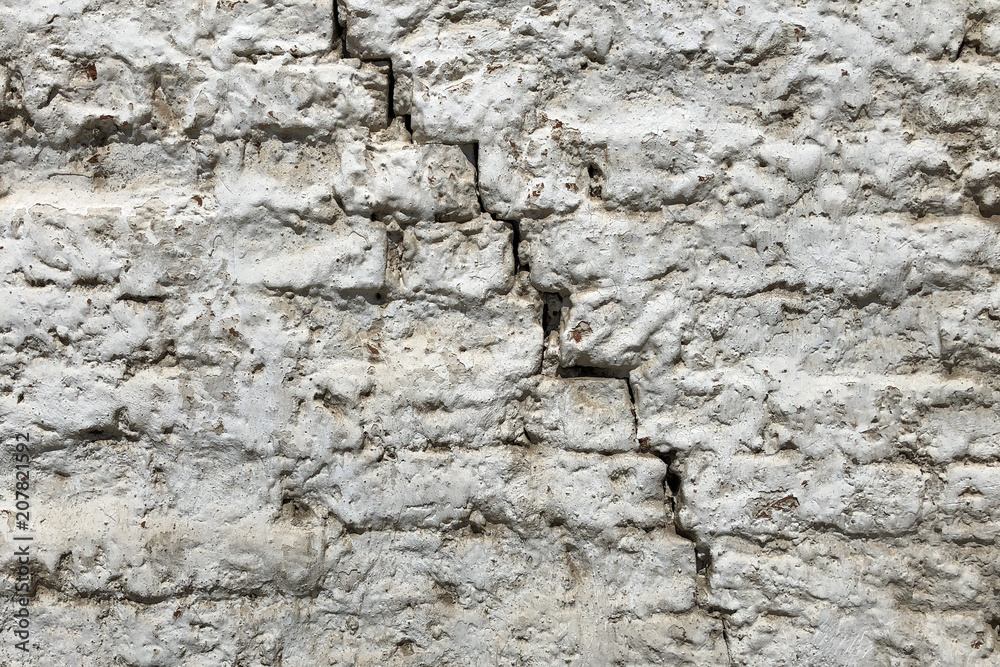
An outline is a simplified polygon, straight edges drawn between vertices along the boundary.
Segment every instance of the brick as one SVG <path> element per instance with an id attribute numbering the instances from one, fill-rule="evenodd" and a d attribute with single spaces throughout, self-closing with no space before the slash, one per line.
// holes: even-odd
<path id="1" fill-rule="evenodd" d="M 492 294 L 501 294 L 511 290 L 514 282 L 513 274 L 512 231 L 503 224 L 486 216 L 466 223 L 418 223 L 405 229 L 402 250 L 401 282 L 407 290 L 424 295 L 438 295 L 479 302 Z"/>
<path id="2" fill-rule="evenodd" d="M 479 214 L 473 166 L 458 146 L 393 144 L 366 146 L 359 143 L 348 146 L 341 157 L 340 169 L 334 179 L 334 190 L 345 211 L 352 215 L 384 217 L 398 216 L 404 221 L 444 221 L 463 222 L 471 220 Z"/>
<path id="3" fill-rule="evenodd" d="M 626 383 L 622 380 L 581 378 L 557 379 L 543 378 L 529 402 L 525 426 L 528 437 L 534 441 L 573 451 L 611 453 L 637 450 L 631 401 Z"/>
<path id="4" fill-rule="evenodd" d="M 335 291 L 376 291 L 384 286 L 386 259 L 386 231 L 383 225 L 361 218 L 353 218 L 333 225 L 317 225 L 300 233 L 286 227 L 276 229 L 255 225 L 242 228 L 236 246 L 237 259 L 230 270 L 242 284 L 255 285 L 278 294 L 289 292 L 327 295 Z"/>
<path id="5" fill-rule="evenodd" d="M 478 510 L 488 522 L 537 529 L 552 524 L 597 534 L 617 526 L 660 527 L 665 526 L 663 478 L 665 471 L 662 461 L 652 456 L 561 453 L 530 455 L 511 447 L 450 455 L 437 452 L 396 451 L 393 458 L 377 452 L 342 455 L 305 485 L 339 520 L 359 530 L 442 528 L 467 524 L 473 512 Z M 505 481 L 501 489 L 490 483 L 497 478 Z"/>

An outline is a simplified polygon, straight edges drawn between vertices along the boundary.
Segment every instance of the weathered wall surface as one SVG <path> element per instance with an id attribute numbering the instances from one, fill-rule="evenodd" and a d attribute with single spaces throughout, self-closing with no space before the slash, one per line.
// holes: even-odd
<path id="1" fill-rule="evenodd" d="M 35 665 L 605 665 L 878 666 L 997 665 L 1000 612 L 1000 217 L 1000 1 L 478 0 L 108 0 L 3 0 L 0 12 L 0 420 L 8 473 L 15 432 L 32 438 L 32 655 Z M 11 641 L 14 475 L 4 473 L 2 663 L 22 658 Z"/>

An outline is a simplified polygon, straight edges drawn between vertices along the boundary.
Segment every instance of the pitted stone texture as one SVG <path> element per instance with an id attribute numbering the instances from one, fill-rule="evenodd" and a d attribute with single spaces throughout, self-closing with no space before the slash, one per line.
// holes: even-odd
<path id="1" fill-rule="evenodd" d="M 403 221 L 467 221 L 479 214 L 479 207 L 476 195 L 474 169 L 459 147 L 439 145 L 412 145 L 407 142 L 376 146 L 350 145 L 341 154 L 340 171 L 332 185 L 346 213 L 384 218 L 396 217 Z"/>
<path id="2" fill-rule="evenodd" d="M 528 415 L 525 421 L 525 431 L 530 440 L 570 450 L 610 453 L 635 450 L 639 447 L 635 437 L 635 427 L 631 401 L 625 381 L 616 379 L 574 378 L 565 379 L 543 378 L 528 403 Z"/>
<path id="3" fill-rule="evenodd" d="M 993 0 L 918 2 L 631 0 L 603 4 L 564 0 L 268 0 L 8 2 L 0 4 L 0 437 L 30 433 L 37 555 L 31 601 L 39 665 L 608 665 L 881 666 L 998 665 L 999 577 L 994 556 L 1000 519 L 1000 232 L 999 5 Z M 0 588 L 10 593 L 13 549 L 0 550 Z M 10 511 L 12 487 L 0 485 L 0 504 Z M 3 595 L 0 617 L 10 619 L 12 596 Z M 0 663 L 19 657 L 4 640 Z"/>

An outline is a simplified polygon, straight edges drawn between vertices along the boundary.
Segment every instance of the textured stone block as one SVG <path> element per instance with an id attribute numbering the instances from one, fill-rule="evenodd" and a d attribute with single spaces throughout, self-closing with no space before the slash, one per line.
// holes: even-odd
<path id="1" fill-rule="evenodd" d="M 525 425 L 527 435 L 534 441 L 569 450 L 611 453 L 634 450 L 639 446 L 636 440 L 632 405 L 625 380 L 574 378 L 565 379 L 543 378 L 528 404 Z"/>

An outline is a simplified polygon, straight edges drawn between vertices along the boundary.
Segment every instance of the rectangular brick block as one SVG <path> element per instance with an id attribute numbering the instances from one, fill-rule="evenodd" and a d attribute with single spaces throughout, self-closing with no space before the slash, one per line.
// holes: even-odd
<path id="1" fill-rule="evenodd" d="M 484 216 L 465 223 L 439 223 L 426 222 L 407 227 L 404 231 L 402 254 L 401 281 L 405 288 L 421 295 L 435 295 L 479 302 L 489 295 L 510 291 L 514 282 L 514 266 L 511 237 L 513 233 L 507 225 Z"/>
<path id="2" fill-rule="evenodd" d="M 475 169 L 459 146 L 438 144 L 412 144 L 401 142 L 368 145 L 357 143 L 347 145 L 341 155 L 339 172 L 334 175 L 333 188 L 344 210 L 351 215 L 391 217 L 405 221 L 442 221 L 463 222 L 471 220 L 479 214 Z"/>
<path id="3" fill-rule="evenodd" d="M 356 217 L 336 222 L 332 225 L 318 224 L 311 225 L 299 233 L 287 227 L 253 225 L 240 229 L 236 247 L 236 256 L 231 272 L 243 284 L 260 286 L 276 294 L 291 292 L 303 294 L 330 295 L 339 291 L 375 291 L 384 285 L 386 262 L 386 231 L 384 225 Z"/>
<path id="4" fill-rule="evenodd" d="M 320 498 L 335 517 L 356 529 L 394 529 L 443 528 L 466 524 L 475 510 L 489 522 L 536 531 L 550 525 L 561 525 L 595 534 L 618 526 L 663 527 L 667 521 L 664 503 L 664 464 L 657 457 L 637 455 L 609 456 L 563 452 L 529 454 L 517 448 L 506 447 L 453 453 L 396 451 L 392 458 L 381 453 L 341 454 L 305 487 Z"/>
<path id="5" fill-rule="evenodd" d="M 631 400 L 625 380 L 596 378 L 543 378 L 525 406 L 526 413 L 525 428 L 528 436 L 532 441 L 574 451 L 611 453 L 636 450 L 638 446 L 635 436 L 635 425 Z"/>

